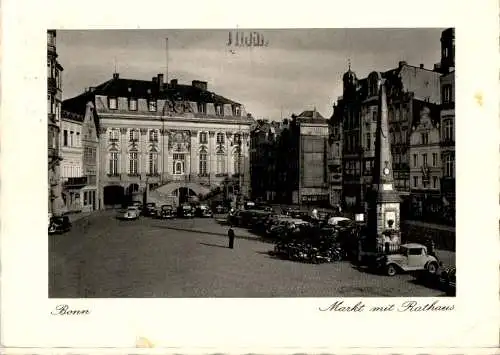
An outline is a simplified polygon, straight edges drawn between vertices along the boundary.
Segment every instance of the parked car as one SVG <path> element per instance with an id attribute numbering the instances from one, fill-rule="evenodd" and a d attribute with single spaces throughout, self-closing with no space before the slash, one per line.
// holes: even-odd
<path id="1" fill-rule="evenodd" d="M 377 266 L 385 272 L 389 276 L 394 276 L 399 272 L 403 272 L 425 270 L 430 274 L 436 274 L 439 266 L 439 263 L 436 257 L 427 254 L 427 249 L 424 245 L 416 243 L 408 243 L 400 246 L 400 249 L 398 253 L 383 255 L 377 259 L 378 264 Z"/>
<path id="2" fill-rule="evenodd" d="M 176 215 L 174 207 L 171 205 L 164 204 L 159 208 L 157 213 L 158 218 L 166 219 L 170 219 L 175 217 Z"/>
<path id="3" fill-rule="evenodd" d="M 123 211 L 119 218 L 125 220 L 134 220 L 140 217 L 140 209 L 134 206 L 130 206 L 124 211 Z"/>
<path id="4" fill-rule="evenodd" d="M 456 267 L 445 267 L 447 268 L 441 268 L 439 277 L 441 286 L 448 296 L 455 296 L 456 294 Z"/>
<path id="5" fill-rule="evenodd" d="M 50 219 L 48 229 L 48 233 L 50 234 L 63 233 L 67 232 L 71 229 L 72 225 L 70 221 L 68 216 L 51 216 Z"/>
<path id="6" fill-rule="evenodd" d="M 156 204 L 152 202 L 146 204 L 145 209 L 143 212 L 144 215 L 147 216 L 156 216 L 157 214 L 156 208 Z"/>
<path id="7" fill-rule="evenodd" d="M 340 224 L 340 225 L 344 224 L 342 222 L 346 223 L 352 221 L 348 218 L 336 216 L 335 216 L 328 219 L 328 225 L 330 225 L 335 226 Z"/>
<path id="8" fill-rule="evenodd" d="M 191 205 L 187 204 L 186 204 L 179 206 L 177 210 L 177 217 L 184 218 L 193 218 L 195 213 L 194 209 Z"/>
<path id="9" fill-rule="evenodd" d="M 143 203 L 140 201 L 132 201 L 129 205 L 129 207 L 135 207 L 139 209 L 139 211 L 142 211 L 143 207 Z"/>
<path id="10" fill-rule="evenodd" d="M 204 204 L 200 205 L 196 208 L 196 213 L 195 213 L 197 217 L 213 217 L 213 214 L 208 205 L 202 205 Z"/>

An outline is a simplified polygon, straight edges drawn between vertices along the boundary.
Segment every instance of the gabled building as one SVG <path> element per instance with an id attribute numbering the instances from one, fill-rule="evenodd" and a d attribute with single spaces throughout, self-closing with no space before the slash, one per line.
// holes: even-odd
<path id="1" fill-rule="evenodd" d="M 420 219 L 428 221 L 439 222 L 441 209 L 441 193 L 440 184 L 442 173 L 442 166 L 440 156 L 440 127 L 439 106 L 423 102 L 420 112 L 419 120 L 412 121 L 412 126 L 410 140 L 410 172 L 411 194 L 411 219 Z"/>
<path id="2" fill-rule="evenodd" d="M 85 109 L 90 102 L 96 115 L 99 138 L 99 206 L 122 204 L 128 200 L 140 198 L 147 189 L 155 190 L 160 195 L 178 203 L 187 202 L 192 195 L 202 197 L 229 178 L 234 180 L 240 195 L 248 195 L 249 177 L 249 134 L 253 118 L 245 113 L 243 105 L 208 90 L 208 83 L 194 79 L 190 85 L 180 84 L 175 78 L 166 84 L 162 73 L 149 80 L 122 79 L 116 72 L 111 79 L 92 88 L 74 98 L 65 101 L 63 106 L 65 110 L 72 112 Z"/>
<path id="3" fill-rule="evenodd" d="M 81 113 L 62 111 L 62 140 L 61 144 L 62 148 L 62 175 L 63 197 L 67 211 L 80 211 L 87 212 L 99 209 L 98 171 L 99 167 L 98 146 L 98 128 L 93 104 L 89 102 Z"/>

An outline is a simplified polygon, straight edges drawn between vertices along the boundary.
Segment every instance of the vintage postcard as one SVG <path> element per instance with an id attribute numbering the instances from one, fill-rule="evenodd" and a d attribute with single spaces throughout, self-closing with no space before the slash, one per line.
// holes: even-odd
<path id="1" fill-rule="evenodd" d="M 462 353 L 493 350 L 498 344 L 499 129 L 498 123 L 498 23 L 490 14 L 497 9 L 486 1 L 472 11 L 467 4 L 423 1 L 409 8 L 364 2 L 333 4 L 318 1 L 299 8 L 288 4 L 254 4 L 241 13 L 237 4 L 194 5 L 153 2 L 123 8 L 92 1 L 76 11 L 65 4 L 21 1 L 5 6 L 2 96 L 2 345 L 12 351 L 42 352 L 61 347 L 74 349 L 190 353 L 350 353 L 427 351 Z M 38 18 L 32 10 L 51 9 Z"/>

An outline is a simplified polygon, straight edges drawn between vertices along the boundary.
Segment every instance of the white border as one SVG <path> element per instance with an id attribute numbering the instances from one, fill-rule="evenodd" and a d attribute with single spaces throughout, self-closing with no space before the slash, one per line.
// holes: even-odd
<path id="1" fill-rule="evenodd" d="M 2 344 L 11 347 L 134 347 L 137 337 L 145 337 L 164 351 L 177 353 L 236 352 L 294 353 L 301 352 L 330 352 L 346 347 L 359 354 L 369 348 L 384 347 L 377 352 L 393 352 L 398 348 L 475 348 L 493 346 L 498 344 L 498 149 L 498 10 L 496 1 L 421 1 L 409 4 L 399 1 L 348 1 L 341 3 L 322 1 L 306 1 L 300 8 L 290 2 L 196 1 L 148 1 L 134 2 L 89 0 L 80 2 L 66 1 L 7 0 L 3 2 L 2 73 L 1 182 Z M 457 97 L 457 261 L 459 273 L 458 292 L 454 312 L 442 314 L 346 314 L 317 312 L 317 308 L 331 302 L 325 299 L 273 299 L 75 300 L 67 303 L 92 309 L 92 315 L 85 318 L 66 319 L 51 317 L 50 311 L 57 301 L 47 299 L 46 174 L 46 111 L 45 92 L 46 28 L 233 28 L 237 26 L 257 28 L 325 27 L 456 27 Z M 365 303 L 376 303 L 377 299 L 366 299 Z"/>

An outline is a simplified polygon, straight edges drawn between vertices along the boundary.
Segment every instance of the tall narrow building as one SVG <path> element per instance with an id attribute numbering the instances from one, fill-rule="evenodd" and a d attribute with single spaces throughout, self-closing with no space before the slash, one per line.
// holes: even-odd
<path id="1" fill-rule="evenodd" d="M 47 86 L 48 132 L 48 207 L 49 213 L 58 214 L 64 212 L 64 203 L 61 192 L 60 165 L 61 158 L 60 149 L 60 131 L 61 113 L 62 91 L 62 73 L 63 69 L 57 60 L 58 55 L 56 49 L 56 30 L 47 30 Z"/>

